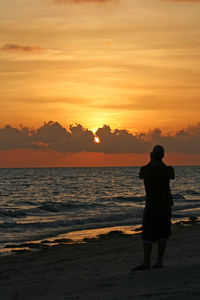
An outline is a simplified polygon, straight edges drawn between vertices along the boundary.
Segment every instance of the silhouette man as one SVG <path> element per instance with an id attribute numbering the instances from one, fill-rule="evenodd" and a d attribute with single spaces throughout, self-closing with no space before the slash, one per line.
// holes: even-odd
<path id="1" fill-rule="evenodd" d="M 162 160 L 164 156 L 164 148 L 160 145 L 156 145 L 150 155 L 150 162 L 145 166 L 141 167 L 139 174 L 139 178 L 144 180 L 144 184 L 146 193 L 146 203 L 143 216 L 142 233 L 143 244 L 144 250 L 144 260 L 142 265 L 137 266 L 134 270 L 140 270 L 149 269 L 151 266 L 151 258 L 152 246 L 154 242 L 158 242 L 158 253 L 157 260 L 153 267 L 163 267 L 163 257 L 165 252 L 167 240 L 171 234 L 171 208 L 173 204 L 173 201 L 169 184 L 170 180 L 175 178 L 175 175 L 173 167 L 164 165 L 166 164 Z"/>

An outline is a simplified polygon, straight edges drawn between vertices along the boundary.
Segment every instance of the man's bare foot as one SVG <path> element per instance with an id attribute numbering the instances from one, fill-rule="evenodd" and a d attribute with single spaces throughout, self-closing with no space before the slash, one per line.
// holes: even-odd
<path id="1" fill-rule="evenodd" d="M 164 268 L 165 266 L 161 263 L 156 263 L 151 267 L 154 268 Z"/>
<path id="2" fill-rule="evenodd" d="M 142 264 L 137 266 L 131 270 L 131 274 L 132 273 L 136 271 L 147 270 L 151 268 L 150 264 L 143 264 L 145 263 Z"/>

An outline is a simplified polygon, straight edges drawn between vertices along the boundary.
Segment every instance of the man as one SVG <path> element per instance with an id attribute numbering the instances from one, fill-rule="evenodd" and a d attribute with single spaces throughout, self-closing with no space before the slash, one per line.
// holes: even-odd
<path id="1" fill-rule="evenodd" d="M 167 239 L 171 236 L 171 209 L 173 202 L 169 184 L 170 180 L 175 178 L 174 170 L 173 167 L 166 166 L 162 160 L 164 156 L 164 149 L 161 145 L 156 145 L 150 155 L 151 159 L 149 163 L 145 166 L 140 169 L 139 177 L 144 180 L 144 184 L 146 193 L 146 203 L 143 216 L 142 235 L 144 251 L 144 261 L 142 265 L 137 266 L 134 270 L 140 270 L 149 269 L 151 266 L 151 255 L 153 242 L 158 242 L 158 254 L 156 263 L 152 266 L 158 268 L 163 267 L 163 257 L 165 252 Z"/>

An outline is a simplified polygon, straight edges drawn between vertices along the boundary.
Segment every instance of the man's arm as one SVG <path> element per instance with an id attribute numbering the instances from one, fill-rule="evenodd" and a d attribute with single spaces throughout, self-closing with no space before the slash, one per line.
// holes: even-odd
<path id="1" fill-rule="evenodd" d="M 170 179 L 175 179 L 175 172 L 173 167 L 169 167 L 169 171 Z"/>
<path id="2" fill-rule="evenodd" d="M 139 178 L 142 179 L 144 178 L 144 167 L 141 167 L 139 173 Z"/>

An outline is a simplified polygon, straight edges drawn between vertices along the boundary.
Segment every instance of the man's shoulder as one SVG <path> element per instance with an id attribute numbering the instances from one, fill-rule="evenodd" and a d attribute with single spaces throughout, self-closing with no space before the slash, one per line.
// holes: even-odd
<path id="1" fill-rule="evenodd" d="M 151 160 L 150 162 L 143 166 L 141 166 L 141 169 L 145 169 L 150 167 L 152 165 Z"/>
<path id="2" fill-rule="evenodd" d="M 166 166 L 170 177 L 172 179 L 176 178 L 175 177 L 175 172 L 173 167 L 171 166 Z"/>
<path id="3" fill-rule="evenodd" d="M 166 165 L 166 167 L 170 170 L 174 170 L 173 166 L 170 166 Z"/>
<path id="4" fill-rule="evenodd" d="M 149 162 L 149 163 L 145 165 L 140 167 L 140 170 L 144 170 L 152 168 L 166 168 L 170 170 L 171 170 L 175 169 L 171 166 L 166 165 L 164 162 L 158 163 L 160 164 L 155 164 L 151 162 Z"/>
<path id="5" fill-rule="evenodd" d="M 164 163 L 154 165 L 154 164 L 150 162 L 146 165 L 145 165 L 140 168 L 139 177 L 141 178 L 145 178 L 149 176 L 152 176 L 152 174 L 160 174 L 162 176 L 166 176 L 172 179 L 176 178 L 175 177 L 175 175 L 174 168 L 172 166 L 168 166 Z"/>
<path id="6" fill-rule="evenodd" d="M 143 172 L 147 170 L 151 167 L 151 165 L 149 162 L 148 164 L 140 167 L 140 171 L 144 171 Z"/>
<path id="7" fill-rule="evenodd" d="M 144 176 L 148 171 L 151 165 L 149 162 L 148 164 L 141 167 L 140 169 L 139 176 L 140 178 L 144 178 Z"/>

